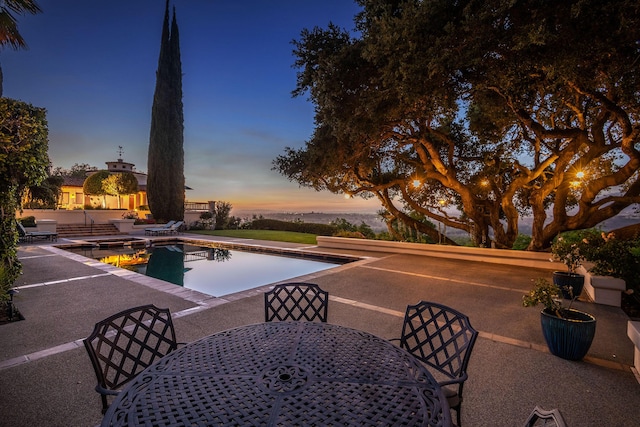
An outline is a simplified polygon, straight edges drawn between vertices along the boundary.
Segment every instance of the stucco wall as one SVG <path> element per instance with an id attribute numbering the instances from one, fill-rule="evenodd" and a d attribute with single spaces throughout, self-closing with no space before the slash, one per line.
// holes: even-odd
<path id="1" fill-rule="evenodd" d="M 30 216 L 34 216 L 37 222 L 40 220 L 53 220 L 60 224 L 90 224 L 92 219 L 97 224 L 106 224 L 116 220 L 123 219 L 123 215 L 129 211 L 123 210 L 60 210 L 26 209 L 21 212 L 16 212 L 16 218 Z M 199 220 L 199 217 L 202 212 L 198 211 L 185 211 L 185 223 L 190 224 Z M 145 218 L 145 215 L 151 213 L 148 211 L 138 211 L 139 218 Z"/>

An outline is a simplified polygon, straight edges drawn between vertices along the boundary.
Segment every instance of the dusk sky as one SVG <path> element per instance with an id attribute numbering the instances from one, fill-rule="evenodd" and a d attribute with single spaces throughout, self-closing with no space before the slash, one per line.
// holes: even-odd
<path id="1" fill-rule="evenodd" d="M 180 36 L 183 79 L 185 173 L 188 201 L 222 200 L 231 203 L 236 210 L 312 211 L 321 212 L 376 212 L 380 206 L 376 200 L 364 201 L 301 188 L 271 169 L 273 159 L 284 152 L 285 146 L 302 147 L 313 131 L 313 106 L 304 98 L 291 98 L 296 83 L 292 39 L 299 39 L 302 28 L 325 27 L 331 22 L 350 31 L 354 27 L 353 18 L 360 8 L 351 0 L 172 0 L 170 5 L 176 7 Z M 6 47 L 0 55 L 4 79 L 4 96 L 46 108 L 49 128 L 49 154 L 54 167 L 68 168 L 79 162 L 106 169 L 105 162 L 118 159 L 118 146 L 124 147 L 123 159 L 136 165 L 138 171 L 146 172 L 151 113 L 165 0 L 38 0 L 43 14 L 19 16 L 19 29 L 29 45 L 29 50 L 14 51 Z"/>

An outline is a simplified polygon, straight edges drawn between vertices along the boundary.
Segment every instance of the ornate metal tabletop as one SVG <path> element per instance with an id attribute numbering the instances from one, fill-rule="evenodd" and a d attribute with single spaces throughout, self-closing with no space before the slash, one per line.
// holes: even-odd
<path id="1" fill-rule="evenodd" d="M 413 356 L 385 340 L 365 332 L 325 323 L 297 322 L 272 322 L 246 326 L 215 334 L 182 347 L 151 366 L 132 381 L 118 396 L 105 415 L 101 426 L 212 426 L 216 425 L 287 426 L 299 425 L 310 426 L 450 426 L 450 414 L 445 398 L 433 377 Z"/>

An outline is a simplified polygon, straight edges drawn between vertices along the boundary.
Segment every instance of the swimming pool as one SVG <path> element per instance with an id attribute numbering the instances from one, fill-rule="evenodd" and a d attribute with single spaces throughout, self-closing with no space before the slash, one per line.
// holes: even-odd
<path id="1" fill-rule="evenodd" d="M 77 247 L 65 246 L 60 248 L 93 259 L 165 281 L 215 297 L 219 297 L 273 283 L 325 270 L 356 260 L 354 258 L 298 253 L 291 251 L 270 252 L 267 248 L 232 246 L 175 240 L 147 247 L 135 241 L 106 243 L 102 242 Z"/>

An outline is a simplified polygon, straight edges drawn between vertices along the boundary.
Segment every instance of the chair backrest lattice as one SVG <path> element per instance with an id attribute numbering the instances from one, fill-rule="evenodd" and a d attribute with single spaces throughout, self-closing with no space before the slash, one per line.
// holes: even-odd
<path id="1" fill-rule="evenodd" d="M 84 340 L 84 344 L 91 360 L 100 386 L 110 390 L 117 390 L 154 362 L 177 348 L 175 332 L 169 309 L 160 309 L 151 304 L 132 308 L 116 314 L 97 323 L 91 335 Z"/>
<path id="2" fill-rule="evenodd" d="M 22 224 L 18 221 L 16 223 L 18 232 L 20 237 L 25 237 L 27 234 L 26 230 Z"/>
<path id="3" fill-rule="evenodd" d="M 323 322 L 327 322 L 328 300 L 328 292 L 324 291 L 316 284 L 304 283 L 287 283 L 276 285 L 274 289 L 265 293 L 265 321 L 268 322 L 276 320 L 280 321 L 289 320 L 297 321 L 302 320 L 313 321 L 317 320 Z"/>
<path id="4" fill-rule="evenodd" d="M 523 427 L 568 427 L 562 415 L 558 409 L 545 410 L 538 406 L 536 406 L 525 423 Z"/>
<path id="5" fill-rule="evenodd" d="M 167 227 L 168 229 L 177 231 L 178 230 L 183 226 L 184 222 L 185 221 L 179 221 Z"/>
<path id="6" fill-rule="evenodd" d="M 409 305 L 406 310 L 400 342 L 400 346 L 410 352 L 421 361 L 451 379 L 465 378 L 469 358 L 478 333 L 471 325 L 467 316 L 449 307 L 435 303 L 422 301 L 415 305 Z"/>

